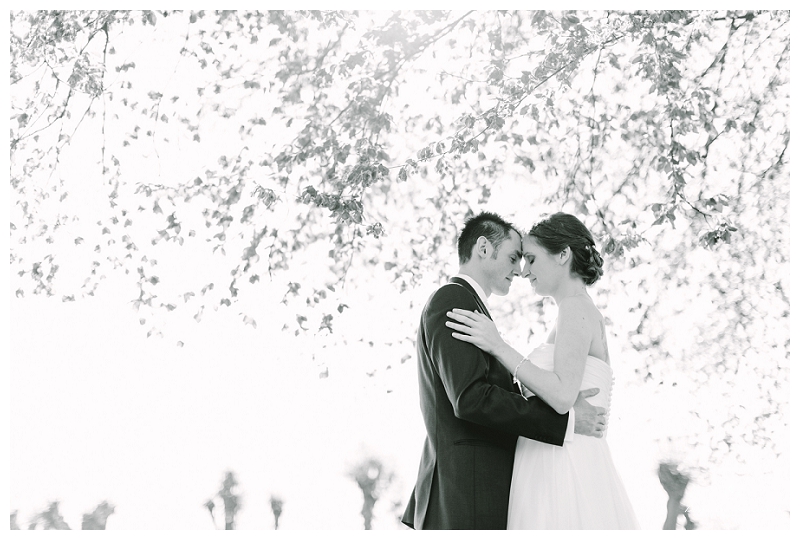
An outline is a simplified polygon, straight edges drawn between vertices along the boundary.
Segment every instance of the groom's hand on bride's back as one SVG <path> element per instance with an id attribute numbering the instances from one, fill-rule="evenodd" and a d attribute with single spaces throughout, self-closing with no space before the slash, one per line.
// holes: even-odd
<path id="1" fill-rule="evenodd" d="M 575 418 L 575 434 L 591 436 L 601 438 L 606 428 L 606 410 L 601 407 L 595 407 L 587 402 L 586 398 L 596 395 L 599 391 L 596 387 L 579 392 L 578 397 L 573 407 Z"/>

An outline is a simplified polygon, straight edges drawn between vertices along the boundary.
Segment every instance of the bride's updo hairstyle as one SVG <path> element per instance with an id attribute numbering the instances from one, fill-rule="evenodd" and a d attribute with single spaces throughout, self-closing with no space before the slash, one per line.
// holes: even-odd
<path id="1" fill-rule="evenodd" d="M 558 212 L 541 221 L 533 226 L 529 233 L 546 251 L 553 255 L 561 253 L 566 247 L 570 247 L 573 255 L 570 270 L 588 285 L 595 283 L 603 274 L 602 267 L 604 260 L 595 247 L 595 243 L 591 233 L 582 222 L 570 214 Z"/>

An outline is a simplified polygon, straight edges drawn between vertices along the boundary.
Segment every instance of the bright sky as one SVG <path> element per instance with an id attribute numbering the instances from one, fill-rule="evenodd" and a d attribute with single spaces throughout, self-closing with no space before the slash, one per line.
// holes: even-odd
<path id="1" fill-rule="evenodd" d="M 373 454 L 383 459 L 396 475 L 396 481 L 378 504 L 375 529 L 396 529 L 389 504 L 397 499 L 405 507 L 417 470 L 424 434 L 418 403 L 415 359 L 370 377 L 365 374 L 386 364 L 381 359 L 397 353 L 383 346 L 337 348 L 315 340 L 291 338 L 265 322 L 252 329 L 234 314 L 207 312 L 202 322 L 167 323 L 163 337 L 147 337 L 136 313 L 127 302 L 134 294 L 130 286 L 113 277 L 102 284 L 97 297 L 72 303 L 36 298 L 19 299 L 9 290 L 10 482 L 9 511 L 19 510 L 18 522 L 24 529 L 29 518 L 57 499 L 63 516 L 73 529 L 80 527 L 81 516 L 105 499 L 117 507 L 108 522 L 109 529 L 213 529 L 204 502 L 219 489 L 226 469 L 236 472 L 243 501 L 238 529 L 270 529 L 273 523 L 268 500 L 273 493 L 285 499 L 281 529 L 361 529 L 361 493 L 346 472 L 360 458 Z M 616 463 L 643 528 L 660 530 L 665 514 L 666 496 L 654 472 L 659 459 L 675 451 L 654 442 L 676 419 L 682 403 L 682 389 L 664 388 L 657 392 L 637 384 L 613 342 L 616 369 L 609 440 Z M 703 529 L 789 528 L 789 435 L 779 460 L 767 453 L 754 452 L 746 470 L 733 466 L 716 469 L 708 485 L 691 485 L 684 500 Z M 386 315 L 373 301 L 354 296 L 349 324 L 369 326 Z M 495 194 L 492 203 L 503 213 L 514 213 L 519 192 L 511 188 Z M 511 295 L 532 294 L 521 279 L 513 286 Z M 185 347 L 176 347 L 177 336 L 188 336 Z M 320 379 L 321 363 L 327 364 L 329 377 Z M 490 308 L 503 300 L 492 297 Z"/>

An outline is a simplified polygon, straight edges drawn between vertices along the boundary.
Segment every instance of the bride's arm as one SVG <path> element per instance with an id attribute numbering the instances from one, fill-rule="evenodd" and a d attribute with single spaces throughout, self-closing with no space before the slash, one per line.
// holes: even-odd
<path id="1" fill-rule="evenodd" d="M 464 333 L 453 333 L 454 337 L 472 343 L 496 357 L 517 379 L 559 413 L 564 414 L 573 406 L 577 398 L 591 341 L 591 328 L 587 317 L 578 298 L 567 298 L 561 302 L 557 324 L 553 371 L 544 370 L 534 365 L 501 338 L 492 321 L 483 315 L 457 310 L 447 315 L 459 323 L 447 322 L 447 326 Z"/>
<path id="2" fill-rule="evenodd" d="M 557 321 L 553 372 L 544 370 L 523 359 L 521 355 L 507 345 L 499 353 L 508 357 L 503 363 L 517 361 L 512 368 L 517 370 L 516 377 L 528 388 L 544 400 L 555 410 L 562 413 L 570 409 L 576 401 L 580 388 L 591 341 L 591 326 L 579 298 L 567 298 L 561 302 Z"/>

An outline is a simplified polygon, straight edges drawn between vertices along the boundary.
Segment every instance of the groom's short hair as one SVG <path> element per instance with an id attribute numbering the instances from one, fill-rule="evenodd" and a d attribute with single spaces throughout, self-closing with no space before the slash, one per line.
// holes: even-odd
<path id="1" fill-rule="evenodd" d="M 495 213 L 487 212 L 481 212 L 481 213 L 466 220 L 464 227 L 459 235 L 458 242 L 458 249 L 459 263 L 464 264 L 470 260 L 473 248 L 481 236 L 485 237 L 495 249 L 506 239 L 510 237 L 510 232 L 514 231 L 521 235 L 518 229 Z"/>

